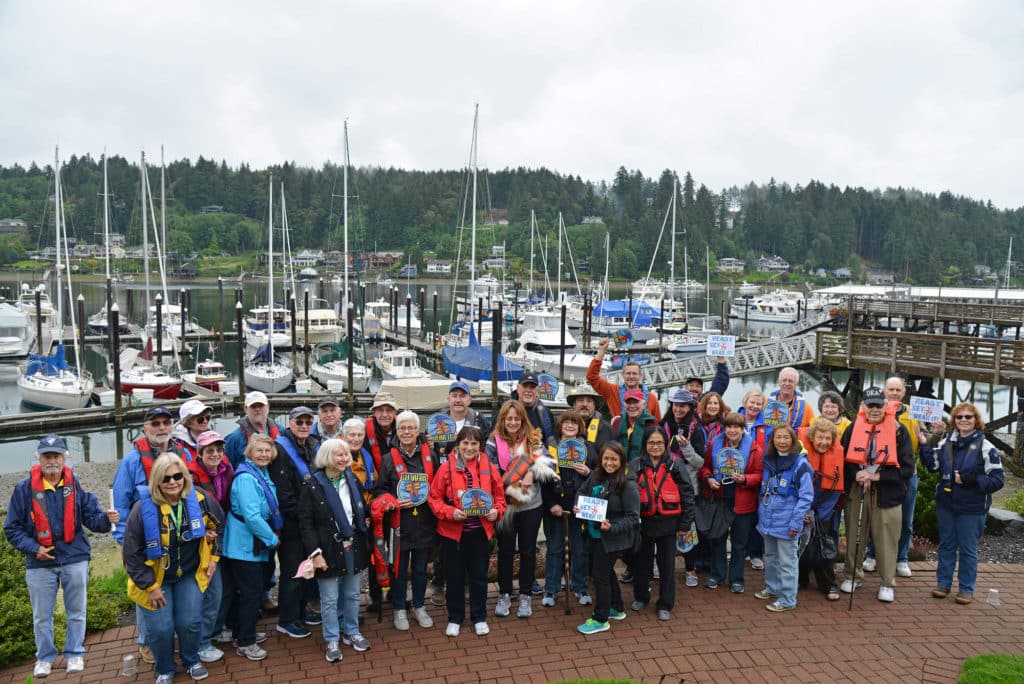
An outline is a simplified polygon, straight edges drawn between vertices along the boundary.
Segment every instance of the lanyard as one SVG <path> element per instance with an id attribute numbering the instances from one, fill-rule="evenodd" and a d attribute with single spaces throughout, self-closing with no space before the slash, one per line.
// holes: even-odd
<path id="1" fill-rule="evenodd" d="M 183 540 L 180 533 L 182 517 L 183 517 L 183 504 L 180 500 L 177 504 L 169 509 L 169 516 L 173 525 L 171 532 L 178 538 L 176 546 L 177 552 L 177 577 L 181 577 L 183 573 L 181 566 L 181 547 Z"/>

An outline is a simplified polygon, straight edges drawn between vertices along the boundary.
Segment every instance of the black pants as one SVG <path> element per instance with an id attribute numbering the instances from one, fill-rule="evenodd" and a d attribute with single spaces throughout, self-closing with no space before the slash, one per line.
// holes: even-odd
<path id="1" fill-rule="evenodd" d="M 465 617 L 465 584 L 468 575 L 470 602 L 470 620 L 473 624 L 486 621 L 487 575 L 489 556 L 489 541 L 484 530 L 479 528 L 463 532 L 460 542 L 445 537 L 441 538 L 442 552 L 446 574 L 446 601 L 449 623 L 461 624 Z"/>
<path id="2" fill-rule="evenodd" d="M 633 566 L 634 576 L 634 598 L 646 604 L 650 602 L 650 577 L 652 565 L 656 560 L 660 576 L 659 583 L 659 597 L 656 603 L 656 609 L 673 610 L 675 595 L 675 581 L 674 566 L 676 538 L 674 534 L 655 537 L 642 534 L 640 547 Z"/>
<path id="3" fill-rule="evenodd" d="M 601 539 L 591 539 L 590 549 L 591 573 L 595 589 L 592 618 L 599 622 L 608 622 L 611 607 L 620 612 L 624 610 L 619 584 L 614 572 L 614 562 L 622 556 L 622 552 L 606 553 Z"/>
<path id="4" fill-rule="evenodd" d="M 305 608 L 309 581 L 294 578 L 299 565 L 305 558 L 305 552 L 297 531 L 292 534 L 282 532 L 280 545 L 277 552 L 278 563 L 280 570 L 278 589 L 278 625 L 290 625 L 301 621 Z"/>
<path id="5" fill-rule="evenodd" d="M 226 624 L 232 628 L 238 646 L 249 646 L 256 642 L 256 623 L 259 616 L 265 580 L 265 563 L 231 559 L 222 559 L 227 562 L 228 568 L 222 568 L 223 593 L 225 600 L 230 596 L 238 595 L 227 615 Z"/>
<path id="6" fill-rule="evenodd" d="M 515 512 L 510 524 L 498 528 L 498 582 L 500 594 L 512 594 L 513 586 L 513 562 L 518 541 L 520 561 L 519 584 L 520 594 L 531 595 L 536 572 L 536 543 L 543 515 L 543 506 L 531 510 Z"/>

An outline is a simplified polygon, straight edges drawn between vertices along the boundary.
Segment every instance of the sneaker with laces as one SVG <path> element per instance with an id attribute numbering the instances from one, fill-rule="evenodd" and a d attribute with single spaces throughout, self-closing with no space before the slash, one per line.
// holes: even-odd
<path id="1" fill-rule="evenodd" d="M 174 674 L 161 674 L 163 675 L 158 675 L 155 681 L 155 684 L 173 684 Z"/>
<path id="2" fill-rule="evenodd" d="M 39 678 L 44 678 L 50 675 L 52 666 L 50 662 L 39 660 L 37 660 L 33 670 L 33 676 Z"/>
<path id="3" fill-rule="evenodd" d="M 404 631 L 409 630 L 409 623 L 407 613 L 407 611 L 403 609 L 395 609 L 393 620 L 395 630 Z"/>
<path id="4" fill-rule="evenodd" d="M 755 592 L 754 597 L 761 600 L 768 600 L 777 598 L 777 595 L 772 593 L 766 588 Z"/>
<path id="5" fill-rule="evenodd" d="M 520 594 L 519 598 L 517 614 L 517 618 L 529 618 L 532 614 L 532 596 L 524 594 Z"/>
<path id="6" fill-rule="evenodd" d="M 610 626 L 608 622 L 599 622 L 590 617 L 582 624 L 577 627 L 578 631 L 585 635 L 593 634 L 609 630 Z"/>
<path id="7" fill-rule="evenodd" d="M 642 610 L 647 605 L 645 602 L 638 600 L 634 600 L 631 604 L 631 609 L 638 612 Z"/>
<path id="8" fill-rule="evenodd" d="M 223 628 L 221 632 L 213 636 L 211 640 L 218 643 L 230 643 L 234 641 L 234 637 L 233 633 L 231 629 Z"/>
<path id="9" fill-rule="evenodd" d="M 303 622 L 307 625 L 314 626 L 322 624 L 322 614 L 314 610 L 307 609 L 303 617 Z"/>
<path id="10" fill-rule="evenodd" d="M 609 618 L 620 621 L 626 619 L 627 615 L 625 611 L 620 611 L 616 609 L 612 608 L 609 611 Z"/>
<path id="11" fill-rule="evenodd" d="M 659 621 L 667 621 L 671 619 L 671 614 L 669 610 L 665 609 L 659 609 L 657 612 L 657 616 Z"/>
<path id="12" fill-rule="evenodd" d="M 908 562 L 898 562 L 896 566 L 896 575 L 900 577 L 912 577 L 912 572 Z"/>
<path id="13" fill-rule="evenodd" d="M 581 591 L 576 594 L 576 596 L 580 605 L 588 605 L 592 604 L 593 600 L 589 592 L 585 591 Z"/>
<path id="14" fill-rule="evenodd" d="M 201 662 L 208 663 L 216 662 L 222 659 L 224 655 L 224 651 L 212 646 L 199 650 L 198 654 Z"/>
<path id="15" fill-rule="evenodd" d="M 542 600 L 542 606 L 547 607 L 552 607 L 556 605 L 555 595 L 549 594 L 545 594 Z"/>
<path id="16" fill-rule="evenodd" d="M 195 681 L 205 680 L 209 674 L 205 666 L 201 663 L 196 663 L 187 669 L 187 674 Z"/>
<path id="17" fill-rule="evenodd" d="M 685 579 L 685 585 L 688 587 L 697 587 L 699 582 L 696 572 L 687 572 Z"/>
<path id="18" fill-rule="evenodd" d="M 855 586 L 854 580 L 844 579 L 840 586 L 840 590 L 844 593 L 852 593 L 855 588 L 860 588 L 863 582 L 857 581 Z"/>
<path id="19" fill-rule="evenodd" d="M 285 625 L 278 624 L 275 631 L 297 639 L 309 637 L 311 633 L 305 626 L 297 622 L 296 623 Z"/>
<path id="20" fill-rule="evenodd" d="M 755 558 L 750 559 L 751 568 L 757 570 L 764 570 L 765 568 L 764 562 L 762 558 Z"/>
<path id="21" fill-rule="evenodd" d="M 947 597 L 951 591 L 950 587 L 946 587 L 938 585 L 932 590 L 931 595 L 936 598 L 942 599 Z"/>
<path id="22" fill-rule="evenodd" d="M 460 625 L 455 623 L 448 623 L 444 634 L 448 637 L 458 637 L 460 633 Z"/>
<path id="23" fill-rule="evenodd" d="M 474 631 L 477 636 L 486 636 L 490 631 L 487 622 L 478 622 L 474 624 Z"/>
<path id="24" fill-rule="evenodd" d="M 84 660 L 82 656 L 72 656 L 67 659 L 66 670 L 69 673 L 76 673 L 84 670 Z"/>
<path id="25" fill-rule="evenodd" d="M 879 601 L 884 602 L 894 602 L 894 588 L 886 586 L 880 586 L 877 597 Z"/>
<path id="26" fill-rule="evenodd" d="M 433 627 L 433 620 L 427 612 L 425 607 L 413 608 L 413 615 L 420 627 L 425 629 Z"/>
<path id="27" fill-rule="evenodd" d="M 871 557 L 865 557 L 862 565 L 862 569 L 866 572 L 873 572 L 876 570 L 877 562 L 875 558 Z"/>
<path id="28" fill-rule="evenodd" d="M 343 656 L 339 647 L 338 641 L 331 641 L 326 643 L 325 660 L 328 662 L 337 662 L 342 660 Z"/>
<path id="29" fill-rule="evenodd" d="M 740 583 L 732 583 L 729 590 L 733 593 L 740 594 L 744 593 L 744 585 Z"/>
<path id="30" fill-rule="evenodd" d="M 444 586 L 437 586 L 435 585 L 430 595 L 431 604 L 435 606 L 446 606 L 446 599 Z"/>
<path id="31" fill-rule="evenodd" d="M 540 595 L 544 593 L 544 586 L 540 584 L 539 580 L 534 580 L 534 581 L 531 587 L 531 591 L 532 595 Z"/>
<path id="32" fill-rule="evenodd" d="M 955 598 L 955 602 L 960 605 L 967 605 L 973 602 L 973 593 L 963 592 L 958 592 Z M 70 665 L 69 670 L 70 672 Z"/>
<path id="33" fill-rule="evenodd" d="M 371 644 L 362 634 L 358 633 L 353 635 L 345 635 L 342 640 L 345 645 L 350 645 L 356 652 L 364 652 L 371 649 Z"/>
<path id="34" fill-rule="evenodd" d="M 773 612 L 783 612 L 793 610 L 797 607 L 795 605 L 789 606 L 784 605 L 778 601 L 775 601 L 766 605 L 766 609 Z"/>
<path id="35" fill-rule="evenodd" d="M 267 652 L 256 643 L 249 645 L 236 647 L 235 651 L 237 655 L 244 657 L 252 661 L 261 661 L 267 657 Z"/>
<path id="36" fill-rule="evenodd" d="M 495 615 L 498 617 L 506 617 L 510 614 L 511 600 L 509 593 L 503 593 L 499 595 L 495 608 Z"/>
<path id="37" fill-rule="evenodd" d="M 711 589 L 713 590 L 718 588 L 719 582 L 709 577 L 704 584 L 705 589 Z"/>
<path id="38" fill-rule="evenodd" d="M 279 606 L 277 600 L 268 594 L 264 598 L 261 603 L 261 610 L 268 612 L 272 612 L 277 610 Z"/>

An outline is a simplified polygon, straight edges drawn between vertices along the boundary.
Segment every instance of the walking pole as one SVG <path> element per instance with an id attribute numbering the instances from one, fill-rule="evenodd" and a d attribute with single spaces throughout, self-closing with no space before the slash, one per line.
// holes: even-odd
<path id="1" fill-rule="evenodd" d="M 565 536 L 563 557 L 565 584 L 565 614 L 569 615 L 571 611 L 569 596 L 571 580 L 570 574 L 571 562 L 571 549 L 569 539 L 569 527 L 572 523 L 572 516 L 571 511 L 563 510 L 563 515 L 565 519 Z"/>
<path id="2" fill-rule="evenodd" d="M 854 569 L 848 611 L 852 610 L 854 595 L 857 587 L 856 576 L 856 569 L 861 546 L 866 543 L 866 534 L 865 527 L 870 527 L 871 509 L 871 505 L 868 504 L 867 511 L 867 515 L 865 520 L 865 500 L 874 495 L 874 489 L 868 482 L 868 488 L 862 490 L 858 516 L 858 533 L 855 548 L 855 553 L 853 558 L 854 564 Z"/>

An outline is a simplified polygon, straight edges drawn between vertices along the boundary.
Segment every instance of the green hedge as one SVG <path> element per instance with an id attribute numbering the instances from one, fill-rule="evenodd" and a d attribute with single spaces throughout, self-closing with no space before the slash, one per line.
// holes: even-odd
<path id="1" fill-rule="evenodd" d="M 0 667 L 29 660 L 35 655 L 32 611 L 25 579 L 25 556 L 11 546 L 5 537 L 0 536 Z M 102 578 L 90 578 L 87 599 L 87 631 L 105 630 L 117 626 L 120 612 L 131 607 L 131 602 L 126 595 L 127 577 L 122 569 L 110 576 Z M 65 640 L 65 615 L 59 611 L 54 620 L 55 642 L 59 649 Z"/>
<path id="2" fill-rule="evenodd" d="M 938 542 L 939 536 L 937 517 L 935 507 L 935 488 L 939 478 L 939 472 L 929 473 L 918 460 L 917 468 L 919 479 L 919 486 L 916 498 L 916 503 L 914 517 L 914 534 Z"/>

